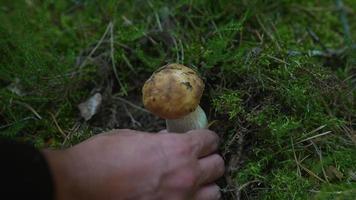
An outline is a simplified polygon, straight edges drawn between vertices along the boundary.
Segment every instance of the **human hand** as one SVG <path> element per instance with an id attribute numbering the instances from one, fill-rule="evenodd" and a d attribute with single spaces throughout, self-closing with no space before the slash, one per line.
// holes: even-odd
<path id="1" fill-rule="evenodd" d="M 224 163 L 222 158 L 215 153 L 218 147 L 218 136 L 210 130 L 199 129 L 183 134 L 166 133 L 150 134 L 132 130 L 115 130 L 95 136 L 71 148 L 64 150 L 45 150 L 44 154 L 47 159 L 52 170 L 56 188 L 56 200 L 82 199 L 89 200 L 99 199 L 110 200 L 183 200 L 191 199 L 198 200 L 216 200 L 220 198 L 219 187 L 213 182 L 224 174 Z"/>

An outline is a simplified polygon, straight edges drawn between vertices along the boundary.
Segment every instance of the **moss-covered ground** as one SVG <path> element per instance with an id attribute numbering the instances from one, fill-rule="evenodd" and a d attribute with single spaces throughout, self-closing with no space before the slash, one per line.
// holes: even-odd
<path id="1" fill-rule="evenodd" d="M 206 86 L 201 104 L 208 114 L 212 129 L 218 132 L 222 139 L 221 152 L 227 163 L 227 173 L 219 183 L 226 199 L 356 199 L 356 118 L 355 95 L 356 76 L 356 0 L 280 0 L 241 0 L 237 1 L 227 0 L 216 1 L 200 0 L 107 0 L 67 0 L 63 1 L 47 0 L 0 0 L 0 136 L 30 143 L 40 148 L 48 147 L 59 148 L 71 146 L 97 133 L 114 128 L 131 128 L 153 132 L 164 128 L 164 122 L 142 109 L 141 86 L 154 70 L 168 63 L 181 63 L 196 69 L 204 79 Z M 96 93 L 100 93 L 104 98 L 98 113 L 87 122 L 81 118 L 77 105 Z"/>

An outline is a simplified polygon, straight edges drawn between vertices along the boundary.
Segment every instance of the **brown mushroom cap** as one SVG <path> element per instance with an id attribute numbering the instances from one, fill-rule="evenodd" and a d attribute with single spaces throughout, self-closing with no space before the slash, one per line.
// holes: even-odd
<path id="1" fill-rule="evenodd" d="M 152 75 L 145 83 L 142 90 L 143 94 L 143 101 L 144 105 L 147 109 L 161 118 L 170 119 L 178 119 L 194 111 L 199 104 L 204 88 L 204 83 L 195 71 L 180 64 L 169 64 L 159 69 L 155 72 Z"/>

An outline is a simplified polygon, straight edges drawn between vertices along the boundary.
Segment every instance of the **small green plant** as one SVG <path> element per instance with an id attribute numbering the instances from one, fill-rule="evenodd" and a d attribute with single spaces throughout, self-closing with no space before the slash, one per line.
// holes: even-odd
<path id="1" fill-rule="evenodd" d="M 229 91 L 225 91 L 223 94 L 219 95 L 214 99 L 213 100 L 213 105 L 217 112 L 226 113 L 228 114 L 230 120 L 232 120 L 236 118 L 238 114 L 244 113 L 243 112 L 242 99 L 240 94 L 237 92 Z"/>

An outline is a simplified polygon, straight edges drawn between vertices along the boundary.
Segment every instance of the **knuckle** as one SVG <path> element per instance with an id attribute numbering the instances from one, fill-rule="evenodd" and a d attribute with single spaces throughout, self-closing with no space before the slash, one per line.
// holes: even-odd
<path id="1" fill-rule="evenodd" d="M 180 186 L 182 188 L 186 190 L 190 190 L 196 187 L 197 183 L 198 177 L 197 173 L 193 170 L 186 170 L 184 173 L 183 171 L 179 178 L 178 183 Z"/>
<path id="2" fill-rule="evenodd" d="M 195 152 L 203 148 L 204 144 L 203 145 L 203 140 L 196 139 L 194 140 L 189 140 L 189 141 L 188 143 L 190 147 L 192 152 L 195 151 Z"/>
<path id="3" fill-rule="evenodd" d="M 208 135 L 217 139 L 219 138 L 217 134 L 213 131 L 208 129 L 197 129 L 190 131 L 187 133 L 194 134 L 204 135 L 205 138 L 207 134 Z"/>
<path id="4" fill-rule="evenodd" d="M 200 143 L 204 142 L 208 142 L 215 145 L 218 145 L 219 143 L 220 138 L 219 137 L 216 133 L 210 130 L 206 129 L 199 129 L 195 131 L 197 132 L 190 132 L 195 135 L 199 137 L 194 137 L 195 140 L 197 140 L 192 142 L 200 142 Z"/>
<path id="5" fill-rule="evenodd" d="M 193 152 L 193 147 L 190 145 L 183 143 L 179 144 L 178 143 L 175 147 L 175 153 L 179 156 L 187 156 L 191 155 L 192 150 Z"/>
<path id="6" fill-rule="evenodd" d="M 169 149 L 168 153 L 169 152 L 170 152 L 174 155 L 171 156 L 177 156 L 184 157 L 190 155 L 193 150 L 192 145 L 190 145 L 190 143 L 185 140 L 182 139 L 181 135 L 170 134 L 166 134 L 165 136 L 164 134 L 165 139 L 163 143 L 164 148 L 168 150 Z"/>

